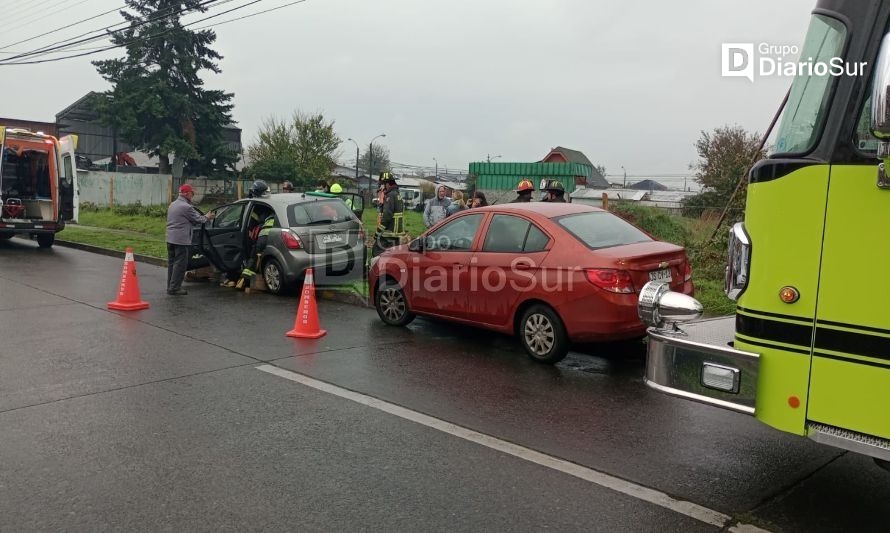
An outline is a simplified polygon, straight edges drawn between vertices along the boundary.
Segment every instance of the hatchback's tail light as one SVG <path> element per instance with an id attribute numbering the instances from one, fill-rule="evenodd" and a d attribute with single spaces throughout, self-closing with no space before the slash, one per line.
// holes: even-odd
<path id="1" fill-rule="evenodd" d="M 281 233 L 282 239 L 287 249 L 294 250 L 303 249 L 303 244 L 298 236 L 289 231 L 282 231 Z"/>
<path id="2" fill-rule="evenodd" d="M 685 264 L 684 274 L 683 278 L 685 283 L 692 279 L 692 273 L 691 264 L 687 261 Z"/>
<path id="3" fill-rule="evenodd" d="M 591 283 L 600 288 L 611 292 L 620 293 L 633 293 L 635 292 L 631 276 L 629 272 L 624 270 L 608 269 L 586 269 L 585 271 L 587 278 Z"/>

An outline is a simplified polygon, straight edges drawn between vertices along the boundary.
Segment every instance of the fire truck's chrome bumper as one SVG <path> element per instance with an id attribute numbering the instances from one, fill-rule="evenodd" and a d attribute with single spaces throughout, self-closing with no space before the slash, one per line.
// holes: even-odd
<path id="1" fill-rule="evenodd" d="M 732 347 L 734 336 L 735 316 L 683 324 L 681 332 L 650 328 L 648 335 L 648 352 L 645 381 L 648 386 L 668 394 L 752 415 L 754 414 L 759 358 L 758 354 L 737 350 Z"/>

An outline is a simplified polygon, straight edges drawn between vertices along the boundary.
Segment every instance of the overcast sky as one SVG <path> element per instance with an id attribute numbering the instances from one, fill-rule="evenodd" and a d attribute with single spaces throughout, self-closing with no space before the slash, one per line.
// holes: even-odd
<path id="1" fill-rule="evenodd" d="M 319 111 L 335 121 L 343 162 L 351 165 L 356 147 L 344 139 L 355 138 L 365 151 L 369 139 L 382 132 L 394 162 L 433 166 L 435 157 L 441 168 L 467 169 L 469 162 L 500 155 L 499 161 L 535 161 L 558 145 L 583 151 L 594 163 L 604 165 L 610 175 L 621 176 L 623 164 L 629 175 L 685 174 L 696 157 L 693 144 L 702 131 L 732 123 L 760 133 L 766 128 L 791 79 L 785 78 L 722 78 L 720 72 L 721 42 L 744 42 L 801 45 L 815 0 L 683 1 L 608 2 L 593 0 L 310 0 L 290 7 L 218 27 L 216 49 L 224 56 L 221 75 L 206 75 L 207 86 L 234 92 L 234 118 L 243 130 L 243 142 L 250 145 L 263 118 L 289 116 L 294 110 Z M 0 116 L 46 121 L 88 91 L 108 89 L 89 61 L 114 55 L 108 51 L 102 55 L 31 66 L 0 66 Z M 124 0 L 0 0 L 0 58 L 120 21 L 114 13 L 28 43 L 9 44 L 119 6 Z M 293 1 L 264 0 L 213 20 L 222 21 Z M 239 6 L 250 0 L 230 0 L 208 14 Z"/>

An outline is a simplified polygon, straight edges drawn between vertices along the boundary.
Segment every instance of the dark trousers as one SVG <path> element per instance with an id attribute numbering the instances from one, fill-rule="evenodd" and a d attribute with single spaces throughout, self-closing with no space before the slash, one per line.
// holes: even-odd
<path id="1" fill-rule="evenodd" d="M 384 237 L 377 235 L 375 239 L 374 246 L 372 249 L 372 257 L 375 257 L 387 249 L 394 246 L 398 246 L 400 242 L 400 237 Z"/>
<path id="2" fill-rule="evenodd" d="M 167 243 L 168 263 L 167 291 L 175 291 L 180 289 L 185 276 L 191 247 L 190 245 L 180 245 Z"/>

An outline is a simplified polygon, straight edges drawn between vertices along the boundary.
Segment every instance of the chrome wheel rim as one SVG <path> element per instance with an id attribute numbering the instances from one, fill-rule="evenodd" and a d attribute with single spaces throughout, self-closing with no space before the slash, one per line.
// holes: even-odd
<path id="1" fill-rule="evenodd" d="M 281 286 L 281 277 L 279 271 L 274 264 L 270 263 L 264 267 L 264 279 L 269 290 L 275 292 L 279 290 Z"/>
<path id="2" fill-rule="evenodd" d="M 407 309 L 405 300 L 401 290 L 392 288 L 388 288 L 380 292 L 379 298 L 381 309 L 385 317 L 390 321 L 397 322 L 402 319 Z"/>
<path id="3" fill-rule="evenodd" d="M 542 314 L 536 313 L 529 316 L 525 324 L 524 333 L 525 343 L 534 354 L 542 357 L 548 355 L 554 346 L 555 340 L 555 333 L 553 325 L 549 318 Z"/>

